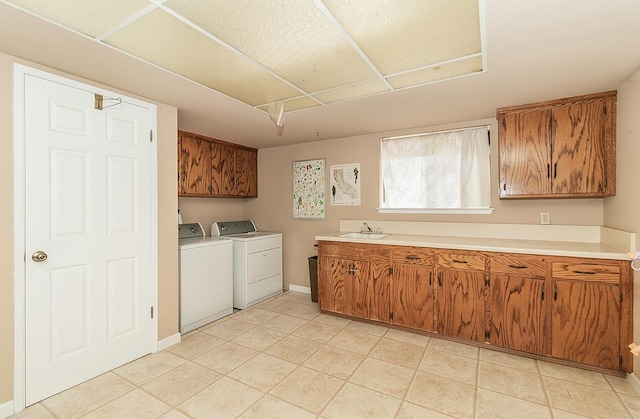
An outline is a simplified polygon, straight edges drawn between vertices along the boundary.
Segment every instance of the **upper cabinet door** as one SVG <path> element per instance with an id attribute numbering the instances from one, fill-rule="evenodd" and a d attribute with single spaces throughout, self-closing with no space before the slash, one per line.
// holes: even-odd
<path id="1" fill-rule="evenodd" d="M 550 126 L 550 110 L 537 110 L 514 113 L 506 113 L 499 116 L 499 145 L 500 171 L 501 175 L 500 184 L 500 197 L 517 196 L 531 196 L 551 193 L 550 172 L 551 145 Z"/>
<path id="2" fill-rule="evenodd" d="M 209 146 L 209 142 L 197 137 L 181 134 L 179 136 L 178 164 L 179 174 L 179 195 L 207 195 L 212 193 L 211 178 L 211 151 Z"/>
<path id="3" fill-rule="evenodd" d="M 237 148 L 235 154 L 235 182 L 236 194 L 247 197 L 257 197 L 257 152 L 254 150 L 249 150 L 241 148 Z"/>
<path id="4" fill-rule="evenodd" d="M 552 147 L 553 176 L 552 181 L 554 194 L 604 195 L 605 189 L 606 172 L 605 129 L 612 102 L 611 98 L 597 100 L 557 107 L 553 109 L 553 119 L 552 124 L 554 141 Z"/>

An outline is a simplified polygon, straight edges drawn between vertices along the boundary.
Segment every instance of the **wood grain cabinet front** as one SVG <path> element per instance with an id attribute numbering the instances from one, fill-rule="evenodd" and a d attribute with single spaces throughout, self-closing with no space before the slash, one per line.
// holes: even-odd
<path id="1" fill-rule="evenodd" d="M 257 197 L 257 150 L 208 137 L 184 131 L 178 131 L 178 158 L 179 196 L 224 197 L 244 198 Z"/>
<path id="2" fill-rule="evenodd" d="M 439 251 L 436 255 L 436 278 L 437 282 L 436 293 L 436 332 L 446 335 L 478 341 L 485 341 L 485 256 L 474 252 L 460 252 Z"/>
<path id="3" fill-rule="evenodd" d="M 390 307 L 390 322 L 400 326 L 427 331 L 434 331 L 434 253 L 431 249 L 418 247 L 408 247 L 398 246 L 393 248 L 391 252 L 392 264 L 392 269 Z"/>
<path id="4" fill-rule="evenodd" d="M 541 355 L 545 354 L 545 287 L 546 265 L 545 260 L 540 257 L 533 257 L 509 254 L 499 254 L 490 256 L 490 275 L 488 296 L 489 300 L 489 327 L 487 331 L 490 343 L 497 346 Z"/>
<path id="5" fill-rule="evenodd" d="M 500 187 L 500 198 L 538 198 L 601 197 L 615 195 L 616 189 L 615 175 L 616 125 L 616 91 L 498 109 L 497 114 L 498 124 Z"/>
<path id="6" fill-rule="evenodd" d="M 626 345 L 631 339 L 628 334 L 631 325 L 628 311 L 622 308 L 630 303 L 629 287 L 630 280 L 624 266 L 617 261 L 570 259 L 555 259 L 552 263 L 552 276 L 551 281 L 553 289 L 551 316 L 551 353 L 553 357 L 571 360 L 608 369 L 626 369 L 630 364 L 630 354 Z"/>
<path id="7" fill-rule="evenodd" d="M 323 241 L 318 242 L 318 305 L 320 310 L 488 344 L 492 346 L 534 355 L 544 359 L 555 359 L 605 370 L 632 371 L 632 357 L 626 345 L 632 341 L 633 319 L 633 272 L 628 261 L 445 249 Z"/>
<path id="8" fill-rule="evenodd" d="M 318 242 L 318 304 L 320 309 L 340 314 L 389 323 L 389 304 L 389 249 L 384 246 L 363 244 L 328 242 Z"/>

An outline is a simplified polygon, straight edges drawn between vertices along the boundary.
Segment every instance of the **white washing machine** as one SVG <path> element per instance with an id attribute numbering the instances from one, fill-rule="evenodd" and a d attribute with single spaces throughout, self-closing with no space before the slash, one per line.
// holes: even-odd
<path id="1" fill-rule="evenodd" d="M 184 334 L 220 318 L 233 313 L 233 241 L 219 237 L 205 237 L 204 231 L 199 223 L 179 224 L 179 253 L 180 333 Z"/>
<path id="2" fill-rule="evenodd" d="M 283 292 L 282 257 L 282 233 L 258 231 L 252 220 L 244 220 L 242 221 L 220 222 L 213 223 L 211 229 L 211 235 L 231 239 L 233 243 L 233 306 L 241 310 Z"/>

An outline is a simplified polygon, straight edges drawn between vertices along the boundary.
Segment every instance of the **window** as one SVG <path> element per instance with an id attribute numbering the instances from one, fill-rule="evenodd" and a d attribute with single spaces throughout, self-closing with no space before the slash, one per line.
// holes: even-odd
<path id="1" fill-rule="evenodd" d="M 490 151 L 488 126 L 477 127 L 400 137 L 381 138 L 381 193 L 380 212 L 490 213 Z"/>

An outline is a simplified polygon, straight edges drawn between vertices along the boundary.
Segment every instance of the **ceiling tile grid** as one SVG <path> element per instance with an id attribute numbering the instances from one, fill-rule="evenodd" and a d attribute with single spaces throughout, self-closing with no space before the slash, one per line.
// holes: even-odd
<path id="1" fill-rule="evenodd" d="M 52 2 L 37 0 L 8 0 L 16 6 L 173 73 L 181 76 L 266 112 L 270 103 L 282 102 L 287 112 L 404 89 L 485 71 L 482 12 L 484 0 L 248 0 L 94 0 L 59 0 Z"/>

